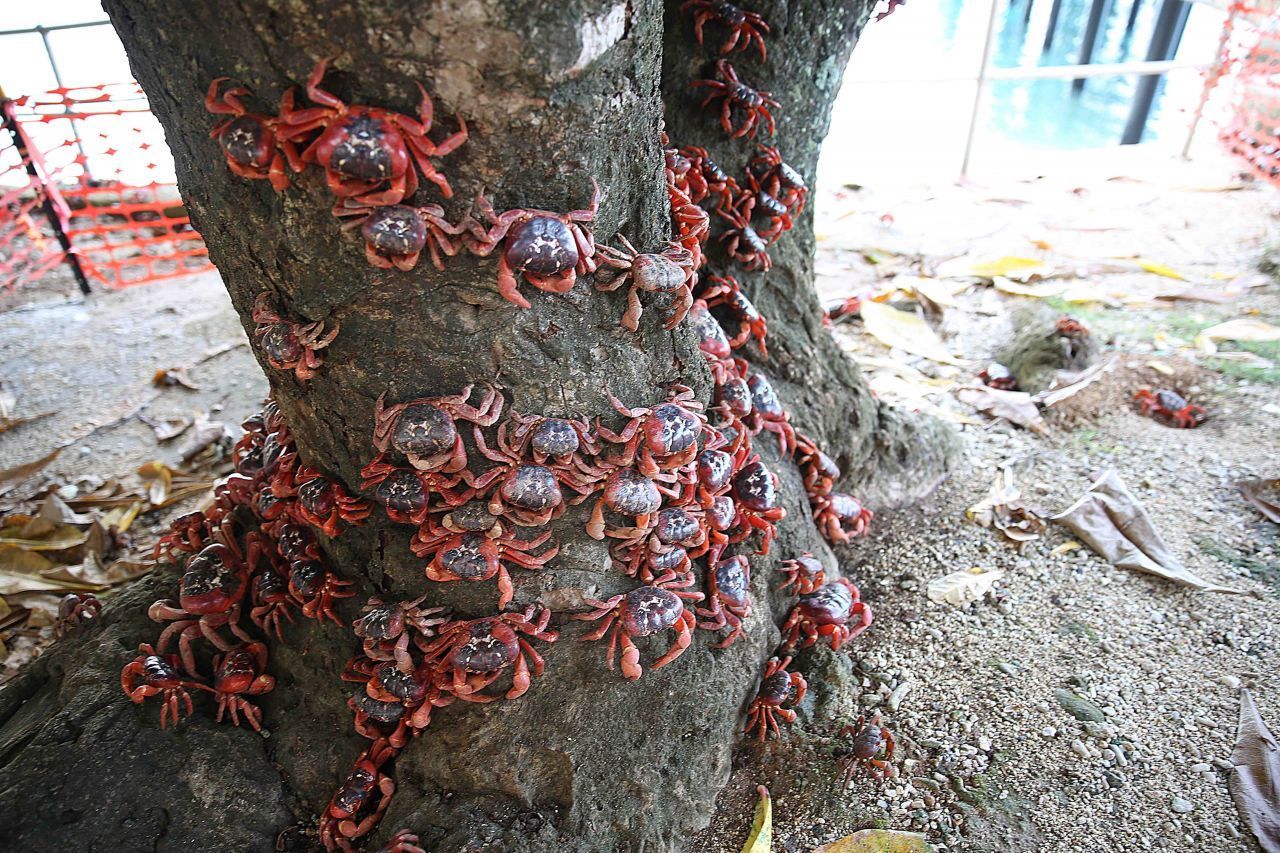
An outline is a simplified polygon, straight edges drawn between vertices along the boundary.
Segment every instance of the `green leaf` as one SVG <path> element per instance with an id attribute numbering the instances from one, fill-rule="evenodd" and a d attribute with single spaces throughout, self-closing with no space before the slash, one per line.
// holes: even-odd
<path id="1" fill-rule="evenodd" d="M 742 853 L 771 853 L 772 847 L 772 814 L 770 794 L 765 786 L 761 785 L 757 787 L 760 798 L 757 804 L 750 833 L 742 849 Z"/>
<path id="2" fill-rule="evenodd" d="M 812 853 L 933 853 L 934 848 L 928 844 L 923 834 L 890 830 L 869 829 L 860 831 L 815 849 Z"/>

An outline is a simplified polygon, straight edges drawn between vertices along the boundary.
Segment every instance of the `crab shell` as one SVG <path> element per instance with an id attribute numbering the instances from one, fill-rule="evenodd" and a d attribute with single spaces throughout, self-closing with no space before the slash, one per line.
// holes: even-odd
<path id="1" fill-rule="evenodd" d="M 483 501 L 475 500 L 454 509 L 445 517 L 443 524 L 448 529 L 460 532 L 483 533 L 492 530 L 498 521 L 498 517 L 490 511 L 488 505 Z"/>
<path id="2" fill-rule="evenodd" d="M 405 628 L 405 615 L 403 609 L 395 602 L 371 604 L 365 607 L 364 615 L 354 621 L 352 625 L 355 634 L 359 637 L 382 641 L 395 639 L 401 635 Z"/>
<path id="3" fill-rule="evenodd" d="M 604 500 L 609 509 L 622 515 L 634 517 L 655 512 L 661 507 L 662 498 L 654 482 L 635 469 L 625 468 L 616 471 L 610 475 L 604 490 Z"/>
<path id="4" fill-rule="evenodd" d="M 801 597 L 796 606 L 807 620 L 817 625 L 831 625 L 842 624 L 848 621 L 854 605 L 854 595 L 850 588 L 842 583 L 831 581 L 810 594 Z"/>
<path id="5" fill-rule="evenodd" d="M 770 510 L 778 506 L 777 493 L 774 475 L 758 460 L 747 464 L 738 473 L 734 482 L 734 492 L 739 503 L 752 511 L 761 512 Z"/>
<path id="6" fill-rule="evenodd" d="M 351 108 L 349 114 L 328 128 L 316 143 L 317 159 L 329 169 L 345 177 L 365 181 L 380 181 L 403 175 L 410 167 L 408 151 L 404 138 L 392 123 L 357 108 Z"/>
<path id="7" fill-rule="evenodd" d="M 663 255 L 646 253 L 637 255 L 632 261 L 632 276 L 637 286 L 644 290 L 657 293 L 670 293 L 678 291 L 684 284 L 687 277 L 685 271 L 674 261 Z"/>
<path id="8" fill-rule="evenodd" d="M 547 216 L 535 215 L 513 226 L 509 231 L 503 255 L 509 266 L 514 270 L 540 276 L 554 276 L 575 268 L 579 262 L 579 254 L 575 240 L 569 226 L 561 220 Z"/>
<path id="9" fill-rule="evenodd" d="M 287 323 L 272 323 L 260 327 L 260 342 L 269 363 L 277 369 L 285 369 L 297 363 L 305 355 L 305 349 L 291 325 Z"/>
<path id="10" fill-rule="evenodd" d="M 246 114 L 236 117 L 223 126 L 218 135 L 218 140 L 226 156 L 239 165 L 259 170 L 269 169 L 274 155 L 275 136 L 271 128 L 258 117 Z"/>
<path id="11" fill-rule="evenodd" d="M 488 540 L 482 535 L 475 533 L 463 533 L 454 538 L 452 545 L 441 550 L 436 558 L 442 568 L 449 573 L 463 580 L 481 580 L 492 574 L 493 567 L 488 556 L 484 552 L 484 547 Z"/>
<path id="12" fill-rule="evenodd" d="M 678 507 L 669 507 L 658 513 L 654 533 L 659 542 L 665 545 L 677 545 L 695 538 L 699 532 L 698 522 L 687 512 L 683 509 Z"/>
<path id="13" fill-rule="evenodd" d="M 782 706 L 791 700 L 796 692 L 791 673 L 784 670 L 779 670 L 762 681 L 756 700 L 765 705 L 776 707 Z"/>
<path id="14" fill-rule="evenodd" d="M 188 562 L 180 583 L 180 605 L 188 614 L 199 615 L 221 612 L 242 597 L 247 587 L 246 576 L 230 567 L 223 555 L 227 550 L 224 546 L 214 543 L 194 555 Z"/>
<path id="15" fill-rule="evenodd" d="M 701 423 L 699 418 L 675 403 L 665 403 L 653 408 L 644 425 L 645 442 L 652 453 L 657 456 L 667 457 L 681 453 L 692 448 L 701 432 Z"/>
<path id="16" fill-rule="evenodd" d="M 387 477 L 375 487 L 374 494 L 375 499 L 392 511 L 409 515 L 420 512 L 426 508 L 430 497 L 416 472 L 406 469 L 396 469 L 389 473 Z"/>
<path id="17" fill-rule="evenodd" d="M 725 488 L 730 482 L 734 473 L 734 461 L 731 455 L 723 451 L 713 449 L 709 449 L 701 452 L 697 458 L 696 468 L 699 484 L 708 491 L 715 492 Z"/>
<path id="18" fill-rule="evenodd" d="M 459 439 L 456 423 L 453 417 L 441 408 L 429 403 L 415 403 L 406 406 L 399 414 L 391 438 L 391 447 L 411 458 L 418 457 L 432 462 L 452 453 Z"/>
<path id="19" fill-rule="evenodd" d="M 390 205 L 376 208 L 364 221 L 360 232 L 368 244 L 381 254 L 392 256 L 412 255 L 421 251 L 427 243 L 427 230 L 425 221 L 417 211 L 405 205 Z"/>
<path id="20" fill-rule="evenodd" d="M 674 625 L 684 612 L 684 604 L 677 594 L 660 587 L 643 586 L 629 592 L 623 600 L 621 608 L 624 628 L 629 635 L 637 637 L 650 636 Z"/>
<path id="21" fill-rule="evenodd" d="M 749 566 L 745 557 L 736 556 L 720 560 L 715 566 L 714 587 L 717 595 L 725 604 L 737 607 L 745 607 L 750 603 L 749 588 Z"/>
<path id="22" fill-rule="evenodd" d="M 747 382 L 737 377 L 733 377 L 716 387 L 716 401 L 731 415 L 741 419 L 747 417 L 753 410 L 753 396 Z"/>
<path id="23" fill-rule="evenodd" d="M 785 411 L 771 383 L 762 374 L 754 373 L 748 378 L 748 386 L 751 393 L 754 410 L 769 418 L 780 418 L 784 416 Z"/>
<path id="24" fill-rule="evenodd" d="M 456 648 L 449 657 L 450 664 L 457 669 L 471 673 L 488 673 L 500 670 L 515 660 L 519 652 L 516 634 L 510 627 L 496 620 L 484 620 L 469 627 L 470 638 Z"/>
<path id="25" fill-rule="evenodd" d="M 517 467 L 502 480 L 498 490 L 502 500 L 524 510 L 532 512 L 543 512 L 562 506 L 563 496 L 554 472 L 543 466 L 531 464 L 525 464 Z M 494 512 L 494 506 L 491 502 L 490 512 Z"/>
<path id="26" fill-rule="evenodd" d="M 530 439 L 530 447 L 536 453 L 548 457 L 561 457 L 578 451 L 580 446 L 580 438 L 573 426 L 566 420 L 555 418 L 545 418 L 535 429 Z"/>

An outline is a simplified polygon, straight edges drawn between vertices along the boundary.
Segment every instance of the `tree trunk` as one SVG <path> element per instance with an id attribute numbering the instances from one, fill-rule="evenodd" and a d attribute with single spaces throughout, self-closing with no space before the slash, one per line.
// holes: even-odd
<path id="1" fill-rule="evenodd" d="M 622 233 L 643 251 L 660 246 L 671 233 L 659 135 L 663 113 L 673 145 L 705 145 L 730 172 L 743 167 L 752 146 L 731 145 L 686 89 L 690 79 L 708 75 L 716 30 L 700 50 L 675 2 L 491 0 L 425 4 L 389 0 L 188 4 L 104 0 L 173 150 L 183 195 L 248 331 L 254 300 L 266 290 L 293 316 L 340 326 L 320 373 L 307 384 L 262 362 L 303 457 L 358 492 L 361 467 L 371 460 L 375 402 L 455 394 L 467 385 L 495 382 L 512 410 L 620 423 L 605 390 L 633 406 L 654 405 L 672 382 L 687 384 L 706 402 L 712 382 L 688 322 L 663 332 L 661 306 L 647 303 L 638 334 L 619 328 L 625 292 L 598 293 L 587 279 L 561 297 L 521 288 L 534 307 L 520 311 L 496 293 L 497 261 L 460 255 L 438 273 L 426 258 L 411 272 L 376 269 L 365 260 L 360 232 L 340 231 L 320 169 L 311 167 L 282 192 L 230 174 L 202 102 L 210 79 L 227 75 L 253 88 L 252 108 L 266 113 L 324 57 L 335 57 L 324 85 L 347 101 L 416 114 L 418 80 L 434 96 L 437 125 L 453 130 L 452 115 L 465 116 L 471 138 L 442 162 L 456 195 L 444 207 L 456 222 L 482 186 L 498 207 L 570 211 L 587 206 L 595 178 L 602 193 L 593 228 L 598 244 Z M 659 670 L 647 666 L 667 645 L 640 641 L 645 676 L 632 684 L 605 668 L 602 643 L 578 643 L 582 627 L 564 615 L 638 585 L 611 567 L 605 547 L 582 532 L 587 502 L 552 525 L 561 552 L 544 572 L 516 572 L 515 604 L 539 601 L 555 610 L 562 638 L 544 649 L 548 669 L 519 700 L 445 707 L 393 762 L 397 792 L 373 840 L 407 826 L 432 850 L 672 850 L 708 820 L 763 663 L 779 643 L 776 625 L 794 600 L 777 594 L 776 562 L 807 550 L 833 559 L 812 523 L 798 472 L 764 432 L 755 445 L 780 478 L 786 517 L 769 558 L 752 558 L 753 617 L 742 641 L 718 651 L 702 633 L 679 659 Z M 115 600 L 95 627 L 57 645 L 0 694 L 0 801 L 14 848 L 272 850 L 282 830 L 311 826 L 367 742 L 353 731 L 341 669 L 360 646 L 350 629 L 304 620 L 270 648 L 275 690 L 259 699 L 270 738 L 214 722 L 203 706 L 175 732 L 159 730 L 154 706 L 132 706 L 117 688 L 119 669 L 157 629 L 144 615 L 149 601 L 173 595 L 174 577 L 165 573 L 144 581 Z M 925 493 L 944 474 L 953 443 L 945 432 L 881 407 L 822 326 L 813 283 L 812 204 L 774 248 L 772 273 L 738 275 L 769 321 L 769 360 L 758 366 L 774 378 L 796 424 L 826 445 L 848 473 L 845 484 L 880 509 Z M 763 2 L 772 29 L 767 66 L 736 53 L 742 75 L 780 100 L 777 143 L 810 182 L 841 74 L 872 0 Z M 368 595 L 414 599 L 430 586 L 431 601 L 472 619 L 495 612 L 493 584 L 428 584 L 408 544 L 412 530 L 375 511 L 366 524 L 321 541 L 331 567 L 360 590 L 337 609 L 348 625 Z M 713 273 L 723 257 L 710 247 Z"/>

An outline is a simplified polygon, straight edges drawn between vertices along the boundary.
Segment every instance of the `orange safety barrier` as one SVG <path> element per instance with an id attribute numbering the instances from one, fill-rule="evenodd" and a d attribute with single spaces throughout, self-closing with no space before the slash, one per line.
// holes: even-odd
<path id="1" fill-rule="evenodd" d="M 62 261 L 108 287 L 118 288 L 210 270 L 205 244 L 191 226 L 174 181 L 173 164 L 161 131 L 138 84 L 131 83 L 61 88 L 46 93 L 2 101 L 7 133 L 0 132 L 0 287 L 9 288 L 40 277 Z"/>
<path id="2" fill-rule="evenodd" d="M 1228 76 L 1232 82 L 1230 115 L 1220 132 L 1222 141 L 1232 153 L 1242 158 L 1257 175 L 1280 187 L 1280 4 L 1274 0 L 1253 0 L 1232 3 L 1220 54 L 1208 81 L 1210 87 Z"/>

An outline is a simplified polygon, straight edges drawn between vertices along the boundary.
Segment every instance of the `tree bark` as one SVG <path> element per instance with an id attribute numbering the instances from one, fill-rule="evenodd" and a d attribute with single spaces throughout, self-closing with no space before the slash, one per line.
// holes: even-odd
<path id="1" fill-rule="evenodd" d="M 496 382 L 513 410 L 618 422 L 605 390 L 634 406 L 656 404 L 670 383 L 684 383 L 707 401 L 712 383 L 688 323 L 664 332 L 648 301 L 638 334 L 619 328 L 624 293 L 600 294 L 585 280 L 563 297 L 523 288 L 533 309 L 517 310 L 495 292 L 496 261 L 459 256 L 438 273 L 425 258 L 413 272 L 377 270 L 366 262 L 358 233 L 340 231 L 319 169 L 311 168 L 282 193 L 229 173 L 201 101 L 211 78 L 228 75 L 254 89 L 253 108 L 266 112 L 323 57 L 336 56 L 325 86 L 346 100 L 415 114 L 418 80 L 434 95 L 438 124 L 465 115 L 471 139 L 442 163 L 456 194 L 444 207 L 456 222 L 482 185 L 499 208 L 585 208 L 594 178 L 602 190 L 595 239 L 623 234 L 644 251 L 660 246 L 671 233 L 658 131 L 663 117 L 674 144 L 709 146 L 725 168 L 744 166 L 751 146 L 731 146 L 686 90 L 689 81 L 709 70 L 711 48 L 699 50 L 676 2 L 492 0 L 422 4 L 391 0 L 190 4 L 104 0 L 173 151 L 183 195 L 248 331 L 254 299 L 267 290 L 297 318 L 341 324 L 320 374 L 305 385 L 262 362 L 304 458 L 358 491 L 361 467 L 371 459 L 374 402 L 453 394 L 472 383 Z M 582 533 L 583 512 L 570 512 L 552 527 L 561 553 L 543 572 L 518 572 L 515 603 L 542 602 L 557 612 L 562 638 L 545 649 L 548 669 L 518 701 L 448 707 L 394 761 L 398 791 L 373 840 L 410 827 L 434 850 L 679 850 L 690 832 L 706 824 L 728 772 L 735 735 L 791 599 L 776 594 L 776 562 L 805 550 L 831 557 L 814 528 L 797 471 L 764 436 L 755 445 L 780 478 L 787 514 L 769 558 L 751 558 L 755 611 L 743 641 L 719 651 L 699 636 L 680 659 L 629 684 L 604 667 L 602 644 L 577 642 L 581 627 L 558 616 L 637 585 L 610 566 L 605 547 Z M 157 630 L 145 617 L 146 603 L 172 593 L 174 578 L 166 572 L 122 594 L 93 629 L 59 644 L 0 694 L 0 809 L 11 816 L 9 837 L 18 848 L 272 850 L 282 829 L 310 826 L 367 742 L 353 731 L 340 670 L 359 645 L 351 630 L 305 622 L 270 649 L 276 689 L 260 699 L 270 738 L 215 723 L 202 708 L 175 733 L 159 731 L 154 708 L 137 709 L 116 688 L 119 669 Z M 812 204 L 774 249 L 771 274 L 739 276 L 769 321 L 769 373 L 802 430 L 823 441 L 876 509 L 921 495 L 945 473 L 951 442 L 944 432 L 880 407 L 822 327 L 813 282 Z M 810 181 L 841 74 L 872 0 L 777 0 L 759 8 L 771 24 L 768 65 L 735 59 L 745 78 L 781 100 L 777 143 Z M 407 544 L 413 530 L 375 514 L 324 545 L 330 564 L 361 591 L 338 609 L 348 624 L 368 595 L 414 598 L 429 586 Z M 430 584 L 431 600 L 471 619 L 495 612 L 492 584 Z M 646 662 L 666 647 L 642 642 Z"/>

